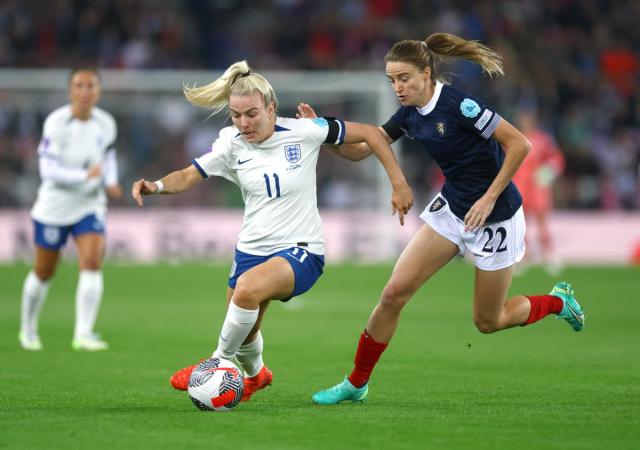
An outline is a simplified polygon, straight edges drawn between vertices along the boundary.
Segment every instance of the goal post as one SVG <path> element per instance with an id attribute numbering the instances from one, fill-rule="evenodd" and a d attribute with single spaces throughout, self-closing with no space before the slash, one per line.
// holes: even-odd
<path id="1" fill-rule="evenodd" d="M 145 139 L 137 135 L 141 127 L 156 133 L 181 132 L 180 128 L 209 128 L 212 140 L 218 130 L 229 123 L 224 114 L 209 118 L 207 111 L 197 111 L 182 98 L 182 83 L 203 85 L 221 75 L 221 71 L 151 70 L 120 70 L 106 69 L 101 71 L 103 94 L 100 105 L 115 116 L 119 126 L 118 145 L 127 170 L 135 170 L 140 158 L 129 160 L 130 153 L 140 150 L 127 147 Z M 279 100 L 279 115 L 295 117 L 297 103 L 302 102 L 311 104 L 320 115 L 335 116 L 346 120 L 378 125 L 385 122 L 399 106 L 382 71 L 259 71 L 273 86 Z M 21 117 L 37 117 L 39 121 L 49 112 L 67 102 L 68 69 L 0 69 L 0 92 L 4 105 Z M 353 189 L 354 195 L 361 195 L 360 206 L 364 209 L 389 209 L 390 187 L 384 170 L 374 156 L 356 164 L 341 165 L 335 160 L 328 164 L 336 169 Z M 41 131 L 41 122 L 30 130 L 37 140 Z M 400 160 L 401 144 L 394 144 L 396 155 Z M 323 178 L 331 178 L 330 172 Z M 188 129 L 184 134 L 189 137 Z"/>

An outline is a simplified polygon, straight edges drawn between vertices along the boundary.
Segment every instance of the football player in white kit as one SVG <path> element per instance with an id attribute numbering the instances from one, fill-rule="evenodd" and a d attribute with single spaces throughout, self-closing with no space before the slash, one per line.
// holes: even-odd
<path id="1" fill-rule="evenodd" d="M 267 80 L 250 70 L 246 61 L 231 65 L 220 78 L 203 87 L 185 87 L 185 95 L 192 104 L 212 109 L 214 114 L 228 105 L 233 125 L 223 129 L 209 152 L 198 158 L 188 168 L 173 172 L 153 183 L 142 179 L 134 183 L 131 194 L 141 207 L 143 195 L 179 193 L 210 176 L 221 176 L 240 186 L 245 205 L 244 221 L 238 241 L 227 290 L 228 309 L 213 357 L 237 360 L 245 373 L 245 390 L 242 400 L 247 401 L 254 392 L 272 383 L 272 372 L 262 363 L 263 340 L 260 330 L 261 321 L 270 301 L 274 299 L 286 301 L 307 291 L 321 275 L 324 264 L 324 247 L 316 194 L 316 164 L 322 144 L 367 142 L 385 168 L 393 188 L 392 209 L 399 214 L 401 224 L 413 201 L 413 195 L 389 146 L 374 126 L 345 122 L 333 118 L 301 119 L 280 118 L 276 114 L 277 102 L 275 93 Z M 173 387 L 185 391 L 194 366 L 189 366 L 173 374 L 170 381 Z"/>
<path id="2" fill-rule="evenodd" d="M 114 145 L 117 133 L 116 124 L 111 114 L 95 106 L 101 95 L 100 79 L 97 70 L 89 68 L 72 69 L 69 79 L 69 93 L 70 103 L 55 110 L 45 120 L 42 138 L 38 150 L 40 175 L 43 180 L 31 213 L 34 226 L 35 262 L 24 283 L 22 295 L 21 322 L 19 339 L 23 348 L 29 350 L 42 350 L 42 344 L 38 334 L 38 318 L 59 259 L 59 251 L 65 244 L 70 233 L 73 237 L 77 246 L 80 273 L 76 293 L 76 315 L 72 349 L 94 351 L 107 349 L 108 345 L 94 334 L 94 327 L 103 292 L 103 279 L 101 268 L 104 251 L 104 224 L 107 202 L 105 192 L 111 197 L 120 198 L 123 193 L 118 183 L 116 154 Z"/>

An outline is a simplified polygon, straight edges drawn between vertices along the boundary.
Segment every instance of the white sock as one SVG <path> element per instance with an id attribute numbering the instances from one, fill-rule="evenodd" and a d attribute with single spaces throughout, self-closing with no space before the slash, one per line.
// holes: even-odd
<path id="1" fill-rule="evenodd" d="M 244 371 L 246 377 L 252 377 L 257 375 L 264 365 L 262 356 L 263 352 L 263 338 L 259 330 L 253 341 L 247 344 L 240 346 L 236 354 L 236 358 Z"/>
<path id="2" fill-rule="evenodd" d="M 30 336 L 35 336 L 38 332 L 38 323 L 39 315 L 48 292 L 49 286 L 49 282 L 42 282 L 33 271 L 30 271 L 26 278 L 23 286 L 21 308 L 21 323 L 20 332 Z"/>
<path id="3" fill-rule="evenodd" d="M 74 335 L 74 339 L 91 336 L 94 327 L 102 297 L 103 289 L 103 276 L 101 271 L 97 271 L 81 270 L 80 273 L 76 293 L 76 318 Z"/>
<path id="4" fill-rule="evenodd" d="M 251 310 L 244 309 L 237 306 L 232 299 L 229 305 L 227 313 L 221 331 L 217 348 L 213 354 L 213 357 L 220 357 L 229 360 L 233 359 L 242 343 L 246 338 L 258 319 L 259 309 Z"/>

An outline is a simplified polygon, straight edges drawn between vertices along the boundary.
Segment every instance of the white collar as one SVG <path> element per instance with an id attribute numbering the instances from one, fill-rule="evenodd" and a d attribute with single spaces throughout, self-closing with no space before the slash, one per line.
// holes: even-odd
<path id="1" fill-rule="evenodd" d="M 435 107 L 441 93 L 443 85 L 440 81 L 437 81 L 435 86 L 434 93 L 432 97 L 426 105 L 422 107 L 416 107 L 416 108 L 420 115 L 425 116 L 431 112 Z"/>

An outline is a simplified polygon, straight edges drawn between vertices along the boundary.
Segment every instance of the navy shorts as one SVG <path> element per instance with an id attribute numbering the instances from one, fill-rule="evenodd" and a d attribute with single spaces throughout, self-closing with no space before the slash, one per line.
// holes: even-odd
<path id="1" fill-rule="evenodd" d="M 35 244 L 41 247 L 52 250 L 58 250 L 65 244 L 70 233 L 75 237 L 85 233 L 95 233 L 104 234 L 105 230 L 105 223 L 94 214 L 91 214 L 86 216 L 77 223 L 70 225 L 48 225 L 32 219 L 34 226 L 34 240 Z"/>
<path id="2" fill-rule="evenodd" d="M 228 286 L 235 289 L 236 284 L 240 275 L 252 268 L 267 261 L 272 258 L 277 256 L 285 258 L 289 263 L 294 271 L 295 283 L 294 289 L 292 293 L 288 298 L 280 300 L 285 302 L 296 296 L 300 295 L 309 290 L 323 273 L 324 261 L 324 256 L 311 253 L 300 247 L 292 247 L 270 255 L 254 255 L 243 252 L 236 249 L 234 259 L 229 277 Z"/>

